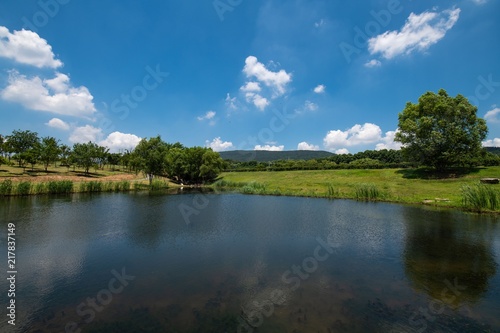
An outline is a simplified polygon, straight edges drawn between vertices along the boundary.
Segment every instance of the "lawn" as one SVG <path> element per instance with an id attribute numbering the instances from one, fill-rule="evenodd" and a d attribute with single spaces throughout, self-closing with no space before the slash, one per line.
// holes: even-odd
<path id="1" fill-rule="evenodd" d="M 462 207 L 462 186 L 467 185 L 477 184 L 481 178 L 491 177 L 500 178 L 500 167 L 477 168 L 470 173 L 439 179 L 431 179 L 414 170 L 401 169 L 343 170 L 295 171 L 267 172 L 228 172 L 221 175 L 222 179 L 229 182 L 248 183 L 254 182 L 265 185 L 265 193 L 288 195 L 346 198 L 355 199 L 356 189 L 367 184 L 373 184 L 381 194 L 378 200 L 405 203 L 425 203 L 439 206 Z M 500 185 L 490 185 L 499 190 Z"/>

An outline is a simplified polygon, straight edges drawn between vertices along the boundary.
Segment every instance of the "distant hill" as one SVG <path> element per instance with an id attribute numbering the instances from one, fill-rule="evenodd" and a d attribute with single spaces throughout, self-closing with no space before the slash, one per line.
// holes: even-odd
<path id="1" fill-rule="evenodd" d="M 267 162 L 279 160 L 307 160 L 325 158 L 333 156 L 334 154 L 330 152 L 324 151 L 308 151 L 304 150 L 286 151 L 256 151 L 238 150 L 230 151 L 220 152 L 221 157 L 226 160 L 231 160 L 239 162 L 247 162 L 252 161 L 263 162 Z"/>
<path id="2" fill-rule="evenodd" d="M 500 155 L 500 147 L 485 147 L 485 149 L 489 152 L 499 155 Z"/>

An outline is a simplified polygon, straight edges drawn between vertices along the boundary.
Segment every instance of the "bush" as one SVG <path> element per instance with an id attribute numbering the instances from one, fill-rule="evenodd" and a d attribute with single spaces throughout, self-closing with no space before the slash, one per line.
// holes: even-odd
<path id="1" fill-rule="evenodd" d="M 23 196 L 26 195 L 30 195 L 31 191 L 31 182 L 21 182 L 17 184 L 16 190 L 16 194 L 19 195 Z"/>
<path id="2" fill-rule="evenodd" d="M 41 182 L 34 184 L 34 194 L 42 194 L 47 193 L 47 188 L 46 183 Z"/>
<path id="3" fill-rule="evenodd" d="M 2 195 L 6 196 L 11 194 L 13 186 L 12 182 L 10 179 L 6 179 L 0 183 L 0 195 Z"/>

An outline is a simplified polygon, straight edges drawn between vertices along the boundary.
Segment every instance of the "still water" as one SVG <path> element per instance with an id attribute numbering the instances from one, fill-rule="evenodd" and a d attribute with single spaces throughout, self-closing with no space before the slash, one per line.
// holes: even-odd
<path id="1" fill-rule="evenodd" d="M 497 217 L 471 215 L 422 207 L 337 200 L 216 194 L 158 195 L 143 194 L 103 194 L 0 199 L 1 243 L 4 263 L 1 276 L 6 276 L 7 223 L 16 225 L 16 253 L 17 265 L 15 330 L 6 321 L 6 297 L 2 297 L 1 332 L 341 332 L 500 332 L 500 225 Z M 3 277 L 0 282 L 0 290 L 3 296 L 10 287 Z"/>

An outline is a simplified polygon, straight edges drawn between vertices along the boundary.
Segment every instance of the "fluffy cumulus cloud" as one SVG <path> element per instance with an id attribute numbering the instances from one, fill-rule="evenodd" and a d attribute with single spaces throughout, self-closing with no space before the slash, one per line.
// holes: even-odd
<path id="1" fill-rule="evenodd" d="M 362 146 L 371 144 L 375 144 L 375 150 L 390 149 L 398 150 L 401 148 L 401 144 L 394 141 L 395 135 L 397 131 L 389 131 L 382 135 L 382 130 L 378 125 L 370 123 L 366 123 L 362 125 L 357 124 L 349 129 L 343 131 L 341 130 L 333 130 L 329 131 L 323 140 L 324 148 L 330 151 L 333 151 L 338 154 L 342 153 L 346 154 L 350 152 L 345 147 Z"/>
<path id="2" fill-rule="evenodd" d="M 90 125 L 84 125 L 86 126 L 76 127 L 70 136 L 68 140 L 72 143 L 86 143 L 90 141 L 94 142 L 98 142 L 102 139 L 103 135 L 102 129 L 94 127 Z"/>
<path id="3" fill-rule="evenodd" d="M 332 130 L 328 132 L 323 141 L 325 148 L 332 151 L 341 148 L 351 146 L 367 144 L 374 143 L 381 140 L 381 136 L 382 132 L 379 126 L 371 123 L 366 123 L 362 125 L 356 124 L 351 128 L 347 130 L 343 131 L 339 130 Z"/>
<path id="4" fill-rule="evenodd" d="M 319 146 L 307 143 L 308 142 L 300 142 L 297 147 L 297 150 L 311 150 L 315 151 L 319 150 Z"/>
<path id="5" fill-rule="evenodd" d="M 273 89 L 275 96 L 283 95 L 286 91 L 286 86 L 290 83 L 292 79 L 292 75 L 288 73 L 283 69 L 276 72 L 267 69 L 265 65 L 259 62 L 255 56 L 248 56 L 245 61 L 245 65 L 243 71 L 248 79 L 256 79 L 260 83 L 264 84 L 264 85 Z M 246 84 L 248 85 L 250 82 Z"/>
<path id="6" fill-rule="evenodd" d="M 500 122 L 500 108 L 494 108 L 486 113 L 484 117 L 485 120 L 489 122 L 493 122 L 496 123 Z"/>
<path id="7" fill-rule="evenodd" d="M 325 85 L 321 84 L 319 85 L 314 88 L 314 92 L 318 94 L 320 94 L 324 93 L 326 89 Z"/>
<path id="8" fill-rule="evenodd" d="M 350 153 L 348 149 L 344 148 L 339 149 L 335 150 L 335 154 L 341 155 L 345 155 Z"/>
<path id="9" fill-rule="evenodd" d="M 254 148 L 254 150 L 274 151 L 283 151 L 284 149 L 284 145 L 277 146 L 275 145 L 256 145 Z"/>
<path id="10" fill-rule="evenodd" d="M 227 141 L 223 141 L 220 137 L 216 137 L 216 138 L 211 141 L 213 142 L 211 142 L 207 140 L 206 142 L 206 146 L 217 152 L 229 150 L 234 149 L 234 146 L 232 142 Z"/>
<path id="11" fill-rule="evenodd" d="M 0 96 L 3 100 L 20 104 L 29 109 L 39 111 L 44 111 L 63 115 L 81 117 L 91 117 L 96 111 L 93 101 L 93 97 L 85 86 L 76 87 L 72 87 L 68 76 L 58 72 L 53 79 L 42 79 L 37 76 L 30 78 L 15 71 L 11 71 L 8 80 L 8 86 L 0 92 Z"/>
<path id="12" fill-rule="evenodd" d="M 252 92 L 247 92 L 245 95 L 246 101 L 250 103 L 253 103 L 255 107 L 257 107 L 259 110 L 264 111 L 264 110 L 270 103 L 268 99 L 260 95 Z"/>
<path id="13" fill-rule="evenodd" d="M 114 132 L 109 134 L 106 139 L 99 142 L 99 145 L 109 148 L 110 152 L 114 153 L 119 152 L 125 150 L 131 150 L 135 148 L 141 140 L 141 138 L 135 135 L 131 134 L 127 134 L 119 132 Z"/>
<path id="14" fill-rule="evenodd" d="M 485 147 L 500 147 L 500 138 L 495 138 L 483 142 L 482 145 Z"/>
<path id="15" fill-rule="evenodd" d="M 53 118 L 47 122 L 46 125 L 52 128 L 58 129 L 60 130 L 67 131 L 70 129 L 70 125 L 62 120 L 58 118 Z"/>
<path id="16" fill-rule="evenodd" d="M 11 33 L 5 26 L 0 26 L 0 57 L 8 58 L 20 63 L 35 66 L 39 68 L 47 67 L 52 68 L 60 68 L 63 64 L 60 60 L 56 59 L 51 47 L 46 40 L 42 38 L 36 33 L 28 30 L 14 31 Z"/>
<path id="17" fill-rule="evenodd" d="M 438 12 L 436 11 L 427 11 L 420 14 L 411 13 L 405 24 L 400 31 L 388 31 L 382 34 L 369 39 L 369 50 L 371 54 L 381 54 L 384 58 L 389 59 L 402 54 L 409 54 L 415 51 L 425 51 L 431 46 L 439 41 L 446 35 L 447 31 L 451 29 L 459 19 L 460 11 L 459 7 Z"/>
<path id="18" fill-rule="evenodd" d="M 261 91 L 261 88 L 259 83 L 250 81 L 251 82 L 247 82 L 246 85 L 245 85 L 240 88 L 241 91 L 246 92 L 257 92 Z"/>
<path id="19" fill-rule="evenodd" d="M 384 137 L 382 138 L 382 142 L 377 144 L 375 148 L 377 150 L 381 150 L 385 149 L 392 150 L 400 150 L 402 146 L 400 142 L 398 142 L 394 141 L 395 135 L 397 131 L 398 130 L 394 131 L 390 131 L 386 132 Z"/>

